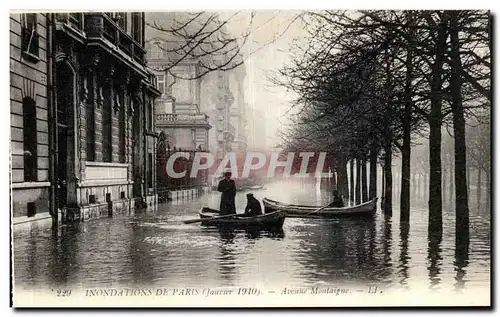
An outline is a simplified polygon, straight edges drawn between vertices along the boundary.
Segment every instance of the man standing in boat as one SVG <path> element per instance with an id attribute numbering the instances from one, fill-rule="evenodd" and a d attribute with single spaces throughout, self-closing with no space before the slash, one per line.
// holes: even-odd
<path id="1" fill-rule="evenodd" d="M 220 206 L 220 215 L 236 214 L 235 202 L 236 190 L 235 182 L 231 178 L 232 174 L 229 170 L 224 173 L 224 178 L 219 182 L 217 190 L 220 192 L 222 192 Z"/>
<path id="2" fill-rule="evenodd" d="M 340 207 L 344 207 L 344 204 L 342 199 L 339 195 L 337 190 L 334 190 L 333 193 L 333 199 L 332 203 L 330 203 L 328 207 L 334 207 L 338 208 Z"/>
<path id="3" fill-rule="evenodd" d="M 262 215 L 262 209 L 260 203 L 254 196 L 252 193 L 248 193 L 247 196 L 247 205 L 245 209 L 244 216 L 248 217 L 252 217 L 260 215 Z"/>

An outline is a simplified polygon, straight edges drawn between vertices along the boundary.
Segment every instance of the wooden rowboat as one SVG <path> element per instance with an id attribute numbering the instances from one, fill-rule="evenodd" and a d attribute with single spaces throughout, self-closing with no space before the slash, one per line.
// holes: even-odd
<path id="1" fill-rule="evenodd" d="M 201 224 L 205 226 L 237 227 L 250 227 L 264 229 L 278 230 L 282 228 L 286 217 L 286 213 L 282 211 L 277 211 L 253 217 L 243 217 L 242 214 L 237 214 L 232 217 L 219 218 L 219 211 L 205 207 L 198 213 L 201 219 Z"/>
<path id="2" fill-rule="evenodd" d="M 269 199 L 270 198 L 263 198 L 263 203 L 266 213 L 270 212 L 270 213 L 278 211 L 285 211 L 288 218 L 289 217 L 326 217 L 349 216 L 373 216 L 376 212 L 377 202 L 377 198 L 373 198 L 372 200 L 359 205 L 339 208 L 337 207 L 328 207 L 316 212 L 314 212 L 323 206 L 309 206 L 293 204 L 288 204 Z"/>

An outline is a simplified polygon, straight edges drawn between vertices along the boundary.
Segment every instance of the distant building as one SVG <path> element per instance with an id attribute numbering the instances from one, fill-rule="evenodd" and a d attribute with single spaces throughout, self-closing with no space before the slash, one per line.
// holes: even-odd
<path id="1" fill-rule="evenodd" d="M 156 123 L 157 131 L 165 133 L 165 139 L 171 151 L 180 149 L 191 151 L 196 150 L 209 151 L 215 156 L 216 160 L 221 160 L 228 151 L 246 151 L 246 133 L 245 118 L 244 85 L 245 70 L 243 65 L 229 71 L 223 71 L 215 70 L 200 77 L 200 61 L 175 55 L 171 46 L 178 45 L 179 39 L 169 33 L 150 27 L 146 31 L 148 56 L 148 64 L 154 71 L 157 78 L 157 87 L 163 94 L 156 102 Z M 180 22 L 184 17 L 183 13 L 175 12 L 165 13 L 155 12 L 146 14 L 147 21 L 166 28 L 170 27 L 175 16 Z M 183 60 L 170 69 L 170 73 L 165 71 L 167 65 L 181 58 Z M 181 78 L 194 78 L 199 76 L 200 78 L 189 80 Z"/>
<path id="2" fill-rule="evenodd" d="M 162 93 L 155 103 L 156 113 L 156 130 L 160 135 L 161 140 L 159 144 L 161 148 L 157 157 L 158 172 L 157 174 L 159 185 L 161 191 L 190 186 L 203 186 L 207 178 L 206 173 L 200 173 L 198 179 L 191 179 L 188 174 L 184 179 L 169 179 L 166 170 L 166 162 L 171 154 L 178 151 L 188 152 L 192 153 L 191 160 L 184 161 L 177 159 L 184 169 L 190 169 L 195 151 L 209 151 L 209 131 L 212 127 L 209 122 L 209 117 L 201 108 L 201 79 L 189 80 L 199 75 L 199 66 L 196 60 L 185 59 L 167 72 L 166 70 L 172 60 L 177 57 L 173 54 L 168 52 L 169 43 L 176 40 L 167 33 L 148 27 L 146 31 L 146 42 L 148 66 L 152 69 L 156 77 L 157 88 Z M 170 16 L 165 13 L 146 13 L 146 19 L 151 22 L 156 21 L 162 24 Z"/>
<path id="3" fill-rule="evenodd" d="M 234 95 L 234 104 L 230 110 L 230 122 L 234 129 L 235 133 L 232 146 L 234 151 L 245 152 L 247 148 L 247 122 L 245 96 L 245 87 L 244 87 L 246 72 L 245 64 L 243 64 L 228 72 L 229 74 L 229 78 L 230 88 Z"/>
<path id="4" fill-rule="evenodd" d="M 42 13 L 14 14 L 10 15 L 11 53 L 11 105 L 12 197 L 14 218 L 19 220 L 49 217 L 49 213 L 56 215 L 58 208 L 68 220 L 86 218 L 119 213 L 132 213 L 138 207 L 156 208 L 156 170 L 152 159 L 155 155 L 156 137 L 153 116 L 153 100 L 159 93 L 152 84 L 154 77 L 146 68 L 144 42 L 145 14 L 137 12 L 94 13 Z"/>

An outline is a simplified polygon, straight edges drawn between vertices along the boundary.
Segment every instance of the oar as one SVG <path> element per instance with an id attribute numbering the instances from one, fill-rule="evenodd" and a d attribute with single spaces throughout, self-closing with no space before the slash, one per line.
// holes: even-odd
<path id="1" fill-rule="evenodd" d="M 189 224 L 203 221 L 204 220 L 214 220 L 224 218 L 226 218 L 238 216 L 238 214 L 230 214 L 232 215 L 227 215 L 223 216 L 208 218 L 203 218 L 195 219 L 184 221 L 185 224 Z"/>
<path id="2" fill-rule="evenodd" d="M 329 205 L 329 204 L 324 206 L 322 207 L 321 207 L 318 209 L 313 211 L 306 214 L 307 215 L 314 213 L 316 213 L 328 207 Z"/>

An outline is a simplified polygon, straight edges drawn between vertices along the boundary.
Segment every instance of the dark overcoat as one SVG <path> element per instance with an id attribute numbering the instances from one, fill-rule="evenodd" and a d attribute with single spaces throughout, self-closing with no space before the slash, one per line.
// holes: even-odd
<path id="1" fill-rule="evenodd" d="M 235 201 L 236 192 L 236 188 L 234 180 L 230 179 L 230 180 L 224 179 L 219 182 L 217 190 L 222 193 L 221 197 L 220 208 L 220 215 L 236 214 Z"/>

